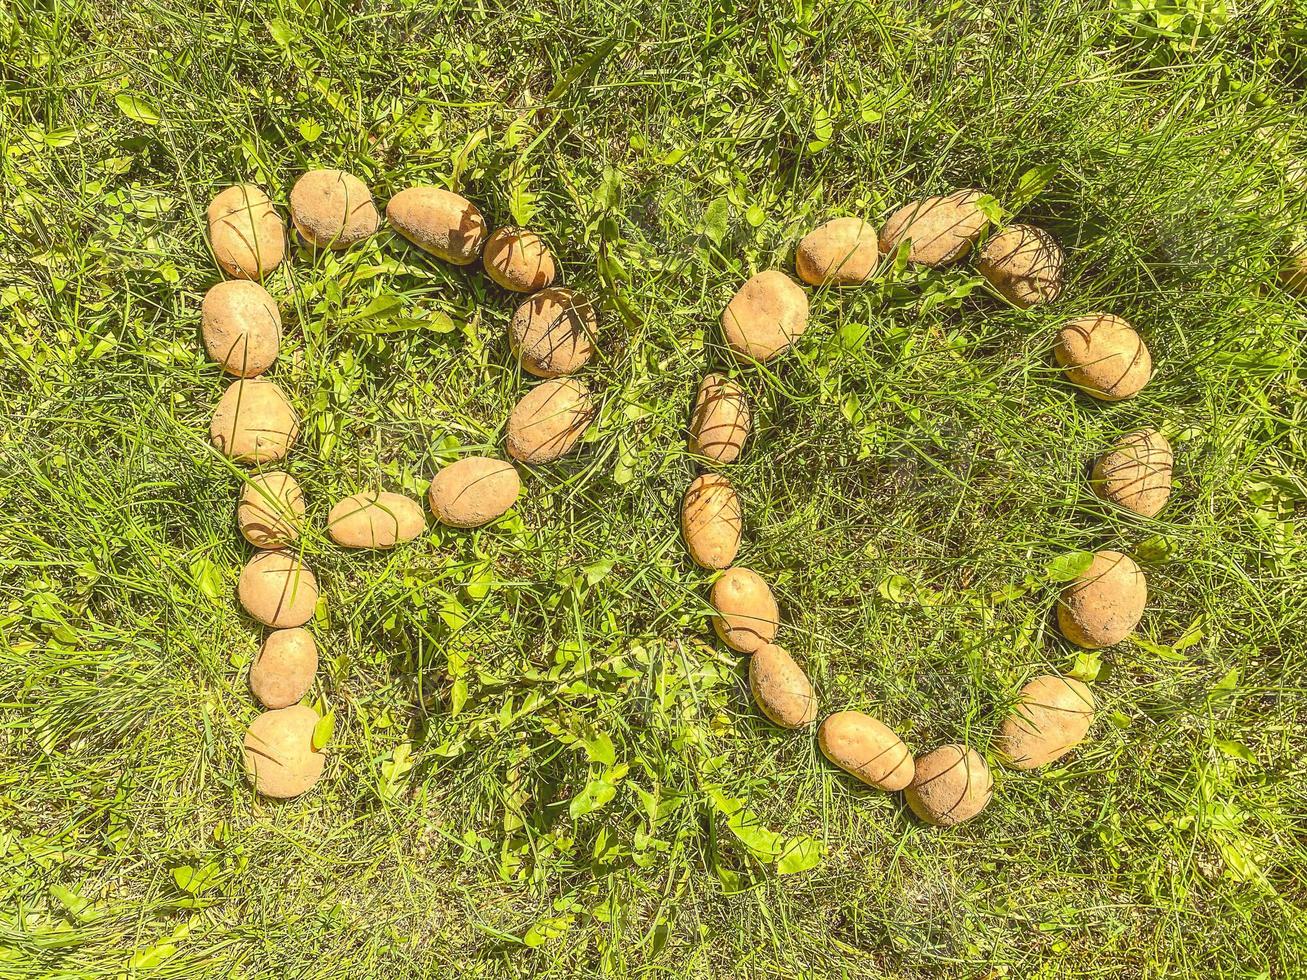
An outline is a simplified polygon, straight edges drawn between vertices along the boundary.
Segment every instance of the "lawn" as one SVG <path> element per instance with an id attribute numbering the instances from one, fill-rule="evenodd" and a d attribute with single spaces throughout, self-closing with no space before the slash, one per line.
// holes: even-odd
<path id="1" fill-rule="evenodd" d="M 1307 9 L 1297 0 L 1084 3 L 525 3 L 20 0 L 1 9 L 5 102 L 0 141 L 0 977 L 486 977 L 1289 978 L 1307 975 L 1307 642 L 1307 299 L 1284 289 L 1278 273 L 1307 214 Z M 286 326 L 275 378 L 305 420 L 287 467 L 304 487 L 311 522 L 301 547 L 326 596 L 312 624 L 323 658 L 309 702 L 334 722 L 318 787 L 287 803 L 258 798 L 245 782 L 240 741 L 257 711 L 246 676 L 263 635 L 233 597 L 249 549 L 233 523 L 243 472 L 208 444 L 209 415 L 227 383 L 199 343 L 200 298 L 221 276 L 205 239 L 205 207 L 224 186 L 250 180 L 284 206 L 299 174 L 339 166 L 365 179 L 380 204 L 415 183 L 458 189 L 498 224 L 534 227 L 602 312 L 598 354 L 584 372 L 602 406 L 577 454 L 522 470 L 523 494 L 506 518 L 473 532 L 438 526 L 392 552 L 345 552 L 323 533 L 331 504 L 360 489 L 422 494 L 440 466 L 470 452 L 501 456 L 507 412 L 530 386 L 505 340 L 516 300 L 480 273 L 437 262 L 388 229 L 340 254 L 296 246 L 268 281 Z M 690 401 L 707 370 L 731 370 L 754 404 L 754 435 L 730 474 L 745 504 L 743 563 L 766 577 L 781 604 L 781 634 L 829 712 L 855 707 L 884 719 L 917 752 L 958 741 L 991 756 L 996 795 L 985 813 L 956 829 L 934 829 L 823 760 L 812 733 L 770 726 L 750 700 L 746 661 L 714 638 L 706 596 L 713 576 L 691 564 L 679 535 L 679 500 L 698 468 L 685 449 Z M 997 298 L 967 261 L 940 272 L 890 264 L 868 287 L 810 290 L 810 327 L 791 352 L 758 368 L 733 364 L 717 323 L 727 299 L 756 270 L 792 268 L 797 239 L 836 214 L 880 222 L 905 200 L 981 187 L 1004 216 L 1048 228 L 1067 250 L 1066 290 L 1055 304 L 1022 311 Z M 1025 679 L 1052 670 L 1091 682 L 1099 712 L 1086 744 L 1051 767 L 1022 774 L 992 759 L 994 729 Z M 1099 547 L 1129 552 L 1148 574 L 1149 607 L 1130 639 L 1097 653 L 1070 646 L 1051 617 L 1067 566 Z M 1076 394 L 1050 356 L 1057 327 L 1070 316 L 1102 310 L 1128 317 L 1151 348 L 1156 375 L 1139 397 L 1110 405 Z M 1175 491 L 1159 518 L 1137 518 L 1096 501 L 1086 466 L 1122 432 L 1157 426 L 1176 447 Z"/>

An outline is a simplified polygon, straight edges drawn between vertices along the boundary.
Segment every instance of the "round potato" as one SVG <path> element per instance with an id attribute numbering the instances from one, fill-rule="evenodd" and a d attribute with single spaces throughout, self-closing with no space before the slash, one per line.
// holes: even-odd
<path id="1" fill-rule="evenodd" d="M 712 473 L 700 475 L 692 482 L 683 499 L 681 517 L 682 533 L 692 560 L 701 567 L 709 569 L 722 569 L 731 565 L 737 555 L 741 541 L 743 522 L 742 507 L 738 496 L 727 477 Z"/>
<path id="2" fill-rule="evenodd" d="M 540 377 L 551 378 L 574 373 L 587 363 L 594 352 L 598 326 L 597 311 L 586 295 L 562 287 L 545 289 L 526 300 L 518 307 L 509 325 L 510 347 L 528 373 Z"/>
<path id="3" fill-rule="evenodd" d="M 430 483 L 428 498 L 431 510 L 442 523 L 450 526 L 468 528 L 483 525 L 500 517 L 516 502 L 521 486 L 520 478 L 515 467 L 508 461 L 486 457 L 474 456 L 459 460 L 443 468 Z"/>
<path id="4" fill-rule="evenodd" d="M 738 290 L 721 315 L 722 331 L 727 343 L 737 358 L 743 361 L 766 361 L 783 352 L 807 329 L 808 299 L 802 287 L 787 275 L 777 270 L 767 270 L 752 277 Z"/>
<path id="5" fill-rule="evenodd" d="M 811 232 L 800 241 L 795 255 L 796 271 L 803 281 L 815 286 L 826 284 L 838 286 L 853 286 L 865 284 L 873 277 L 879 264 L 880 256 L 877 233 L 871 225 L 859 218 L 844 217 L 829 220 Z"/>
<path id="6" fill-rule="evenodd" d="M 905 799 L 913 813 L 920 819 L 935 826 L 951 827 L 973 818 L 986 808 L 992 797 L 992 777 L 985 761 L 977 752 L 962 745 L 946 744 L 916 759 L 914 777 L 905 792 Z"/>
<path id="7" fill-rule="evenodd" d="M 739 652 L 752 653 L 774 640 L 780 623 L 779 611 L 774 597 L 766 582 L 757 573 L 745 568 L 734 567 L 725 571 L 711 587 L 710 602 L 717 614 L 713 619 L 714 629 L 721 640 Z"/>
<path id="8" fill-rule="evenodd" d="M 273 709 L 286 707 L 299 701 L 312 685 L 318 665 L 318 651 L 313 635 L 303 627 L 272 631 L 265 639 L 258 655 L 249 672 L 249 684 L 252 692 L 265 707 Z"/>
<path id="9" fill-rule="evenodd" d="M 1063 290 L 1064 256 L 1062 248 L 1048 231 L 1030 225 L 1012 224 L 989 239 L 980 253 L 976 268 L 1002 296 L 1015 306 L 1022 309 L 1055 301 Z"/>
<path id="10" fill-rule="evenodd" d="M 531 292 L 550 286 L 556 277 L 556 266 L 554 258 L 548 247 L 536 233 L 522 229 L 508 227 L 497 229 L 489 238 L 484 247 L 483 262 L 486 273 L 492 280 L 505 289 L 518 292 Z"/>
<path id="11" fill-rule="evenodd" d="M 740 456 L 751 429 L 751 412 L 745 392 L 738 384 L 721 374 L 711 373 L 703 379 L 698 388 L 690 422 L 688 446 L 690 454 L 718 463 L 731 463 Z"/>
<path id="12" fill-rule="evenodd" d="M 252 184 L 240 184 L 225 189 L 214 198 L 207 211 L 211 247 L 217 263 L 230 276 L 242 279 L 261 279 L 284 259 L 286 246 L 286 227 L 272 202 L 262 189 Z"/>
<path id="13" fill-rule="evenodd" d="M 365 491 L 347 497 L 338 502 L 329 512 L 327 532 L 340 547 L 388 549 L 417 538 L 426 528 L 426 520 L 421 503 L 403 495 L 389 492 Z"/>
<path id="14" fill-rule="evenodd" d="M 842 711 L 827 717 L 818 730 L 818 747 L 829 761 L 874 788 L 892 792 L 903 789 L 911 783 L 914 775 L 913 755 L 898 735 L 879 720 L 859 711 Z"/>
<path id="15" fill-rule="evenodd" d="M 278 470 L 251 476 L 242 489 L 237 509 L 237 521 L 240 532 L 247 541 L 258 548 L 269 549 L 281 548 L 298 540 L 306 509 L 302 491 L 297 481 L 287 473 Z"/>
<path id="16" fill-rule="evenodd" d="M 339 169 L 320 169 L 307 172 L 297 180 L 290 194 L 290 208 L 292 221 L 302 237 L 312 245 L 322 248 L 345 249 L 375 234 L 380 225 L 380 216 L 367 185 L 354 175 Z"/>
<path id="17" fill-rule="evenodd" d="M 387 203 L 386 214 L 389 221 L 402 236 L 413 244 L 443 260 L 459 266 L 470 265 L 476 261 L 489 233 L 483 215 L 470 201 L 458 194 L 433 186 L 417 186 L 401 191 Z"/>
<path id="18" fill-rule="evenodd" d="M 254 377 L 267 371 L 278 357 L 282 324 L 278 308 L 270 294 L 258 283 L 240 279 L 219 282 L 207 291 L 202 303 L 202 337 L 208 356 L 227 372 L 240 377 Z"/>
<path id="19" fill-rule="evenodd" d="M 257 792 L 268 797 L 284 799 L 301 795 L 316 785 L 324 770 L 325 756 L 312 745 L 313 733 L 319 719 L 318 713 L 308 706 L 296 705 L 261 713 L 249 727 L 242 746 L 247 779 Z"/>
<path id="20" fill-rule="evenodd" d="M 973 189 L 962 189 L 947 195 L 928 197 L 902 205 L 890 215 L 880 233 L 879 240 L 880 252 L 889 254 L 906 241 L 910 242 L 908 256 L 909 263 L 931 267 L 940 267 L 956 261 L 965 256 L 988 223 L 988 219 L 978 205 L 983 192 Z"/>
<path id="21" fill-rule="evenodd" d="M 506 445 L 509 456 L 529 464 L 540 464 L 553 461 L 565 455 L 578 445 L 589 423 L 597 411 L 586 384 L 577 378 L 546 380 L 526 394 L 515 406 L 508 419 Z"/>
<path id="22" fill-rule="evenodd" d="M 1126 434 L 1094 462 L 1090 483 L 1094 493 L 1104 500 L 1145 517 L 1153 517 L 1165 507 L 1172 489 L 1173 451 L 1165 437 L 1155 429 L 1147 428 Z"/>
<path id="23" fill-rule="evenodd" d="M 1056 361 L 1065 371 L 1068 380 L 1087 394 L 1104 401 L 1115 402 L 1130 398 L 1139 393 L 1151 378 L 1152 362 L 1148 349 L 1134 328 L 1123 318 L 1110 314 L 1091 314 L 1070 320 L 1060 329 L 1054 351 Z"/>
<path id="24" fill-rule="evenodd" d="M 793 729 L 809 725 L 816 719 L 818 703 L 810 681 L 802 669 L 784 648 L 771 643 L 760 646 L 751 656 L 749 671 L 750 686 L 755 702 L 766 717 L 779 727 Z"/>
<path id="25" fill-rule="evenodd" d="M 1054 761 L 1075 748 L 1085 738 L 1094 716 L 1094 699 L 1088 687 L 1076 679 L 1047 674 L 1034 678 L 1021 690 L 1019 701 L 1001 724 L 995 747 L 1010 767 L 1024 770 L 1037 768 Z"/>
<path id="26" fill-rule="evenodd" d="M 213 415 L 210 428 L 210 442 L 219 452 L 239 462 L 260 464 L 278 460 L 286 456 L 298 437 L 300 427 L 299 418 L 282 389 L 273 382 L 259 378 L 234 381 L 220 398 Z"/>
<path id="27" fill-rule="evenodd" d="M 251 617 L 267 626 L 283 629 L 301 626 L 313 616 L 319 595 L 316 577 L 298 558 L 281 551 L 265 551 L 255 554 L 242 570 L 238 583 L 238 598 L 242 607 Z"/>
<path id="28" fill-rule="evenodd" d="M 1063 590 L 1058 604 L 1057 615 L 1060 628 L 1066 638 L 1077 645 L 1092 649 L 1110 646 L 1126 638 L 1140 621 L 1147 602 L 1146 576 L 1133 560 L 1120 552 L 1105 550 L 1096 553 L 1089 568 Z"/>

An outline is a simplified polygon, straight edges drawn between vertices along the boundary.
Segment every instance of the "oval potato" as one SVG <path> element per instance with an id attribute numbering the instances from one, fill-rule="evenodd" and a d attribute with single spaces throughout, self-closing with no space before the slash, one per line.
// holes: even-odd
<path id="1" fill-rule="evenodd" d="M 737 383 L 723 375 L 712 372 L 702 380 L 697 391 L 690 422 L 688 449 L 691 454 L 719 463 L 731 463 L 740 456 L 751 429 L 751 412 L 745 392 Z"/>
<path id="2" fill-rule="evenodd" d="M 241 572 L 238 583 L 238 598 L 241 605 L 251 617 L 267 626 L 282 629 L 301 626 L 313 616 L 318 599 L 318 588 L 315 575 L 298 558 L 283 551 L 263 551 L 254 555 Z"/>
<path id="3" fill-rule="evenodd" d="M 565 455 L 577 446 L 596 411 L 588 388 L 584 382 L 573 378 L 546 380 L 526 394 L 513 409 L 508 420 L 506 446 L 510 457 L 529 464 L 539 464 L 553 461 Z"/>
<path id="4" fill-rule="evenodd" d="M 984 810 L 992 798 L 992 777 L 983 758 L 973 750 L 959 744 L 946 744 L 916 759 L 913 781 L 905 791 L 905 799 L 913 813 L 920 819 L 935 826 L 952 827 L 971 819 Z"/>
<path id="5" fill-rule="evenodd" d="M 401 236 L 420 248 L 443 260 L 459 266 L 469 265 L 476 261 L 487 238 L 488 230 L 483 216 L 477 207 L 461 195 L 433 186 L 417 186 L 401 191 L 388 202 L 386 210 L 387 218 Z"/>
<path id="6" fill-rule="evenodd" d="M 1052 235 L 1043 229 L 1023 224 L 1012 224 L 986 241 L 977 262 L 976 269 L 1003 296 L 1015 306 L 1022 309 L 1055 301 L 1063 290 L 1064 252 Z"/>
<path id="7" fill-rule="evenodd" d="M 235 279 L 219 282 L 207 291 L 202 303 L 201 329 L 203 341 L 209 358 L 219 364 L 224 371 L 239 377 L 254 377 L 267 371 L 275 361 L 279 352 L 282 324 L 278 308 L 272 297 L 260 284 L 248 280 Z"/>
<path id="8" fill-rule="evenodd" d="M 239 184 L 225 189 L 214 198 L 207 211 L 210 244 L 217 262 L 229 276 L 244 279 L 261 279 L 284 259 L 286 246 L 286 227 L 272 202 L 262 189 L 252 184 Z"/>
<path id="9" fill-rule="evenodd" d="M 889 254 L 906 241 L 910 241 L 908 259 L 910 263 L 932 267 L 945 266 L 965 256 L 988 223 L 988 219 L 978 204 L 983 192 L 973 189 L 962 189 L 946 195 L 928 197 L 902 205 L 890 215 L 880 233 L 879 242 L 881 252 Z"/>
<path id="10" fill-rule="evenodd" d="M 554 258 L 548 247 L 536 233 L 524 229 L 505 227 L 496 230 L 486 242 L 483 255 L 483 265 L 488 276 L 504 289 L 519 292 L 531 292 L 550 286 L 556 277 L 556 266 Z"/>
<path id="11" fill-rule="evenodd" d="M 318 665 L 318 651 L 313 635 L 303 627 L 273 631 L 265 638 L 258 655 L 249 672 L 249 683 L 252 693 L 265 707 L 273 709 L 283 708 L 298 702 L 312 686 Z"/>
<path id="12" fill-rule="evenodd" d="M 894 731 L 877 719 L 859 711 L 843 711 L 831 715 L 823 721 L 818 731 L 819 748 L 829 761 L 874 788 L 892 792 L 904 789 L 912 782 L 915 769 L 912 755 L 903 741 Z"/>
<path id="13" fill-rule="evenodd" d="M 298 437 L 300 425 L 298 416 L 282 389 L 272 381 L 260 378 L 235 380 L 225 391 L 215 408 L 210 427 L 210 441 L 215 448 L 229 458 L 245 463 L 264 463 L 278 460 L 286 456 Z"/>
<path id="14" fill-rule="evenodd" d="M 767 270 L 757 274 L 744 283 L 729 302 L 721 316 L 721 327 L 727 343 L 739 360 L 765 361 L 782 353 L 807 330 L 808 300 L 803 288 L 786 274 L 777 270 Z"/>
<path id="15" fill-rule="evenodd" d="M 722 569 L 732 565 L 741 544 L 743 521 L 742 507 L 738 495 L 728 479 L 722 475 L 709 473 L 701 475 L 692 482 L 683 499 L 681 517 L 682 532 L 690 557 L 700 567 L 711 569 Z"/>
<path id="16" fill-rule="evenodd" d="M 880 261 L 879 241 L 876 231 L 870 224 L 857 217 L 842 217 L 828 221 L 812 231 L 801 240 L 796 250 L 796 272 L 803 281 L 815 286 L 826 284 L 838 286 L 854 286 L 864 284 L 874 276 Z"/>
<path id="17" fill-rule="evenodd" d="M 345 249 L 375 234 L 380 226 L 380 216 L 368 186 L 353 174 L 337 169 L 320 169 L 307 172 L 297 180 L 290 194 L 291 219 L 302 237 L 312 245 L 322 248 Z"/>
<path id="18" fill-rule="evenodd" d="M 437 518 L 446 525 L 468 528 L 483 525 L 500 517 L 516 502 L 521 486 L 520 478 L 515 467 L 509 462 L 489 457 L 473 456 L 459 460 L 443 468 L 431 482 L 428 493 L 430 508 Z"/>
<path id="19" fill-rule="evenodd" d="M 1011 767 L 1024 770 L 1037 768 L 1054 761 L 1070 751 L 1083 741 L 1094 718 L 1094 700 L 1088 686 L 1073 678 L 1065 678 L 1055 674 L 1046 674 L 1034 678 L 1021 690 L 1018 702 L 1001 724 L 996 741 L 996 749 Z"/>
<path id="20" fill-rule="evenodd" d="M 1095 314 L 1073 318 L 1060 329 L 1054 351 L 1055 358 L 1071 383 L 1093 397 L 1110 402 L 1125 400 L 1139 393 L 1149 381 L 1152 373 L 1152 362 L 1149 350 L 1133 327 L 1123 318 L 1110 314 Z"/>
<path id="21" fill-rule="evenodd" d="M 242 489 L 237 509 L 238 530 L 247 541 L 258 548 L 271 549 L 280 548 L 299 540 L 300 526 L 306 510 L 302 491 L 297 481 L 287 473 L 280 471 L 252 475 Z"/>
<path id="22" fill-rule="evenodd" d="M 327 530 L 331 538 L 341 547 L 389 549 L 417 538 L 426 528 L 426 518 L 420 503 L 404 495 L 389 492 L 365 491 L 348 496 L 337 503 L 329 513 Z"/>
<path id="23" fill-rule="evenodd" d="M 586 296 L 570 289 L 560 287 L 545 289 L 526 300 L 518 307 L 509 325 L 510 347 L 528 373 L 540 377 L 551 378 L 574 373 L 588 362 L 594 351 L 598 328 L 597 310 Z"/>
<path id="24" fill-rule="evenodd" d="M 249 726 L 243 744 L 243 754 L 247 778 L 256 791 L 268 797 L 284 799 L 301 795 L 316 785 L 324 770 L 325 756 L 313 748 L 312 739 L 319 717 L 313 708 L 301 704 L 261 713 Z"/>
<path id="25" fill-rule="evenodd" d="M 1152 517 L 1159 513 L 1167 503 L 1172 487 L 1173 452 L 1166 438 L 1155 429 L 1147 428 L 1129 433 L 1117 440 L 1093 465 L 1090 482 L 1091 488 L 1100 498 L 1144 517 Z"/>
<path id="26" fill-rule="evenodd" d="M 1126 638 L 1140 621 L 1147 602 L 1146 576 L 1132 558 L 1117 551 L 1105 550 L 1096 553 L 1089 568 L 1063 590 L 1058 603 L 1057 615 L 1060 628 L 1066 638 L 1077 645 L 1092 649 L 1110 646 Z"/>
<path id="27" fill-rule="evenodd" d="M 713 617 L 713 627 L 720 639 L 738 652 L 751 653 L 774 640 L 780 623 L 779 611 L 774 597 L 767 583 L 754 571 L 739 567 L 732 567 L 724 572 L 712 585 L 709 601 L 717 614 Z"/>
<path id="28" fill-rule="evenodd" d="M 750 687 L 756 704 L 765 716 L 780 728 L 794 729 L 809 725 L 816 719 L 818 703 L 810 681 L 804 671 L 784 648 L 770 643 L 759 647 L 751 656 L 749 670 Z"/>

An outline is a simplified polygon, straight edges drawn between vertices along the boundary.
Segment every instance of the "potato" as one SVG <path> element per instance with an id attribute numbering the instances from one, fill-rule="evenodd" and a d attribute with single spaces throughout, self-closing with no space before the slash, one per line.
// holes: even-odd
<path id="1" fill-rule="evenodd" d="M 698 388 L 690 422 L 688 449 L 691 454 L 719 463 L 729 463 L 738 458 L 751 430 L 751 411 L 744 391 L 738 384 L 721 374 L 711 373 L 703 379 Z"/>
<path id="2" fill-rule="evenodd" d="M 739 360 L 765 361 L 780 354 L 807 329 L 808 299 L 802 287 L 788 276 L 778 270 L 768 270 L 754 275 L 738 290 L 721 315 L 721 326 L 726 341 Z"/>
<path id="3" fill-rule="evenodd" d="M 476 456 L 459 460 L 442 469 L 431 482 L 428 495 L 431 510 L 442 523 L 456 527 L 477 527 L 501 517 L 516 501 L 522 485 L 516 468 L 505 460 Z"/>
<path id="4" fill-rule="evenodd" d="M 952 827 L 972 818 L 985 809 L 992 797 L 992 777 L 985 761 L 977 752 L 962 745 L 946 744 L 916 759 L 914 777 L 905 792 L 905 799 L 913 813 L 922 820 L 935 826 Z"/>
<path id="5" fill-rule="evenodd" d="M 317 578 L 298 558 L 282 551 L 262 551 L 255 554 L 242 570 L 238 583 L 238 598 L 241 605 L 251 617 L 267 626 L 282 629 L 301 626 L 313 616 L 318 599 Z"/>
<path id="6" fill-rule="evenodd" d="M 202 337 L 208 356 L 227 372 L 240 377 L 252 377 L 262 374 L 270 368 L 278 356 L 282 324 L 278 308 L 272 297 L 260 284 L 246 280 L 236 279 L 219 282 L 207 291 L 202 303 Z"/>
<path id="7" fill-rule="evenodd" d="M 1094 718 L 1094 699 L 1088 687 L 1080 681 L 1051 674 L 1035 677 L 1021 690 L 1019 701 L 1001 724 L 995 747 L 1010 766 L 1019 769 L 1034 769 L 1054 761 L 1074 749 L 1084 738 Z"/>
<path id="8" fill-rule="evenodd" d="M 284 259 L 286 246 L 286 228 L 273 203 L 262 189 L 252 184 L 240 184 L 225 189 L 214 198 L 207 211 L 211 249 L 220 267 L 230 276 L 243 279 L 261 279 Z"/>
<path id="9" fill-rule="evenodd" d="M 1059 297 L 1063 288 L 1064 256 L 1061 247 L 1048 231 L 1029 225 L 1013 224 L 990 238 L 981 251 L 975 268 L 1003 296 L 1017 308 L 1025 309 L 1038 304 L 1051 303 Z"/>
<path id="10" fill-rule="evenodd" d="M 505 289 L 518 292 L 531 292 L 550 286 L 556 277 L 556 267 L 554 258 L 546 243 L 535 233 L 521 228 L 498 228 L 489 238 L 484 247 L 483 263 L 486 273 L 492 280 Z"/>
<path id="11" fill-rule="evenodd" d="M 273 382 L 260 378 L 236 380 L 224 393 L 215 408 L 210 427 L 210 441 L 219 452 L 241 463 L 264 463 L 279 460 L 287 454 L 297 439 L 300 427 L 299 418 L 282 389 Z"/>
<path id="12" fill-rule="evenodd" d="M 510 347 L 526 371 L 535 376 L 551 378 L 574 373 L 587 363 L 594 352 L 598 326 L 597 310 L 586 296 L 566 288 L 549 288 L 533 295 L 518 307 L 509 325 Z"/>
<path id="13" fill-rule="evenodd" d="M 1144 517 L 1153 517 L 1161 511 L 1167 502 L 1172 488 L 1173 453 L 1168 441 L 1156 429 L 1146 428 L 1126 434 L 1094 462 L 1089 485 L 1099 497 Z"/>
<path id="14" fill-rule="evenodd" d="M 1286 289 L 1299 295 L 1307 295 L 1307 244 L 1300 244 L 1287 257 L 1281 269 L 1281 281 Z"/>
<path id="15" fill-rule="evenodd" d="M 313 708 L 301 704 L 261 713 L 250 725 L 244 740 L 243 753 L 247 779 L 257 792 L 268 797 L 284 799 L 300 795 L 312 788 L 322 776 L 325 763 L 325 755 L 313 748 L 312 739 L 319 717 Z"/>
<path id="16" fill-rule="evenodd" d="M 515 406 L 508 419 L 506 445 L 509 456 L 529 464 L 540 464 L 553 461 L 567 454 L 579 443 L 590 421 L 597 411 L 586 384 L 579 379 L 559 379 L 544 381 L 526 394 Z"/>
<path id="17" fill-rule="evenodd" d="M 388 220 L 402 236 L 420 248 L 454 265 L 465 266 L 476 262 L 487 237 L 487 226 L 481 213 L 470 201 L 458 194 L 433 186 L 415 186 L 402 191 L 389 200 L 386 210 Z"/>
<path id="18" fill-rule="evenodd" d="M 1068 380 L 1086 393 L 1101 400 L 1114 402 L 1133 397 L 1148 383 L 1152 372 L 1151 356 L 1140 336 L 1124 318 L 1110 314 L 1092 314 L 1071 319 L 1060 329 L 1054 351 L 1056 361 L 1065 371 Z"/>
<path id="19" fill-rule="evenodd" d="M 796 271 L 802 280 L 812 285 L 854 286 L 864 284 L 872 278 L 879 264 L 880 256 L 877 233 L 871 225 L 859 218 L 845 217 L 829 220 L 811 232 L 800 241 L 795 255 Z"/>
<path id="20" fill-rule="evenodd" d="M 709 473 L 699 476 L 692 482 L 683 499 L 681 518 L 682 533 L 692 560 L 701 567 L 711 569 L 722 569 L 731 565 L 737 555 L 742 536 L 743 516 L 740 500 L 729 480 L 724 476 Z"/>
<path id="21" fill-rule="evenodd" d="M 425 512 L 419 502 L 398 493 L 372 491 L 365 491 L 347 497 L 338 502 L 329 513 L 327 530 L 331 538 L 341 547 L 389 549 L 412 540 L 421 535 L 426 528 Z"/>
<path id="22" fill-rule="evenodd" d="M 818 745 L 824 756 L 834 764 L 872 787 L 891 792 L 903 789 L 911 783 L 914 773 L 914 762 L 911 752 L 895 732 L 877 719 L 859 711 L 842 711 L 827 717 L 818 729 Z"/>
<path id="23" fill-rule="evenodd" d="M 303 627 L 273 631 L 265 638 L 258 655 L 249 672 L 249 684 L 252 692 L 265 707 L 274 709 L 287 707 L 299 701 L 312 685 L 318 665 L 318 651 L 312 634 Z"/>
<path id="24" fill-rule="evenodd" d="M 287 473 L 278 471 L 252 475 L 243 487 L 237 509 L 237 521 L 240 532 L 245 539 L 258 548 L 275 549 L 296 542 L 300 535 L 300 526 L 306 510 L 302 491 L 297 481 Z"/>
<path id="25" fill-rule="evenodd" d="M 882 253 L 894 252 L 904 241 L 910 241 L 908 259 L 911 263 L 931 267 L 945 266 L 965 256 L 988 223 L 988 219 L 978 205 L 983 192 L 973 189 L 963 189 L 947 195 L 928 197 L 902 205 L 890 215 L 879 235 L 879 246 Z"/>
<path id="26" fill-rule="evenodd" d="M 760 646 L 751 656 L 749 671 L 750 686 L 755 702 L 766 717 L 779 727 L 793 729 L 811 724 L 816 718 L 818 703 L 810 681 L 802 669 L 784 648 L 771 643 Z"/>
<path id="27" fill-rule="evenodd" d="M 779 611 L 773 595 L 766 582 L 757 573 L 745 568 L 733 567 L 724 572 L 711 587 L 710 602 L 717 614 L 713 619 L 714 629 L 721 640 L 739 652 L 751 653 L 774 640 L 779 626 Z"/>
<path id="28" fill-rule="evenodd" d="M 1091 566 L 1064 589 L 1059 600 L 1057 615 L 1060 628 L 1066 638 L 1077 645 L 1092 649 L 1110 646 L 1126 638 L 1141 619 L 1147 600 L 1146 580 L 1143 572 L 1131 558 L 1119 552 L 1106 550 L 1095 553 Z"/>
<path id="29" fill-rule="evenodd" d="M 290 208 L 292 221 L 302 237 L 312 245 L 322 248 L 345 249 L 375 234 L 380 225 L 380 216 L 367 185 L 353 174 L 337 169 L 320 169 L 307 172 L 297 180 L 290 194 Z"/>

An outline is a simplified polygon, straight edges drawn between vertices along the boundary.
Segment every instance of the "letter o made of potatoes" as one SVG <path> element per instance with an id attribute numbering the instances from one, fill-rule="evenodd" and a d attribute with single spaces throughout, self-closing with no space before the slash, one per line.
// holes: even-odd
<path id="1" fill-rule="evenodd" d="M 262 713 L 249 726 L 243 744 L 243 753 L 247 779 L 258 793 L 272 798 L 287 799 L 300 795 L 311 789 L 321 778 L 325 764 L 325 756 L 313 748 L 312 737 L 320 716 L 310 707 L 299 704 Z"/>
<path id="2" fill-rule="evenodd" d="M 912 781 L 915 769 L 912 754 L 897 733 L 877 719 L 859 711 L 842 711 L 825 718 L 818 731 L 819 747 L 825 757 L 835 765 L 876 789 L 893 792 L 906 788 Z"/>
<path id="3" fill-rule="evenodd" d="M 1146 576 L 1132 558 L 1119 552 L 1106 550 L 1096 553 L 1089 568 L 1064 588 L 1059 600 L 1057 612 L 1059 625 L 1065 637 L 1077 645 L 1092 649 L 1110 646 L 1126 638 L 1140 621 L 1147 602 Z"/>
<path id="4" fill-rule="evenodd" d="M 779 611 L 774 597 L 766 582 L 754 571 L 739 567 L 733 567 L 726 570 L 714 583 L 711 590 L 710 601 L 717 614 L 713 619 L 713 626 L 719 638 L 731 648 L 743 653 L 752 653 L 774 640 L 780 623 Z"/>
<path id="5" fill-rule="evenodd" d="M 301 626 L 313 616 L 318 599 L 317 577 L 297 558 L 282 551 L 265 551 L 255 554 L 241 572 L 238 583 L 238 598 L 242 607 L 251 617 L 267 626 L 282 629 Z"/>
<path id="6" fill-rule="evenodd" d="M 784 648 L 770 643 L 757 648 L 750 658 L 749 672 L 750 686 L 755 702 L 764 715 L 780 728 L 794 729 L 808 725 L 816 720 L 818 702 L 812 686 L 805 672 Z"/>
<path id="7" fill-rule="evenodd" d="M 959 744 L 946 744 L 916 759 L 913 781 L 905 791 L 905 799 L 913 813 L 920 819 L 935 826 L 952 827 L 971 819 L 984 810 L 992 798 L 992 777 L 983 758 L 973 750 Z"/>

